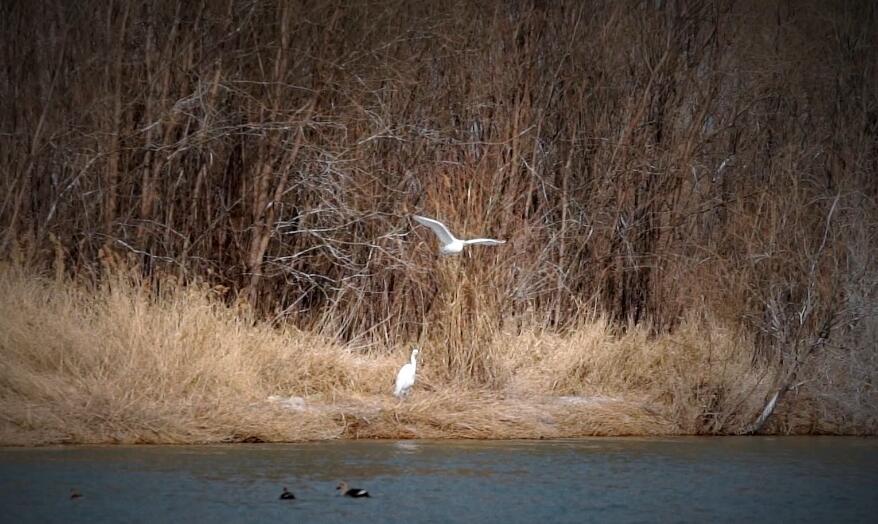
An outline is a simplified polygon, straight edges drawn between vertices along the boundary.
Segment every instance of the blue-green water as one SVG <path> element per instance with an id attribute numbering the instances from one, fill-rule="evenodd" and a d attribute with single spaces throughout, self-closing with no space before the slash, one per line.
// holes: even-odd
<path id="1" fill-rule="evenodd" d="M 0 449 L 0 518 L 5 522 L 400 522 L 528 522 L 878 522 L 878 439 L 808 437 L 804 438 L 695 438 L 649 439 L 615 438 L 555 441 L 347 441 L 285 445 L 261 445 Z M 340 479 L 371 492 L 369 500 L 340 497 L 334 488 Z M 297 495 L 293 502 L 278 499 L 284 485 Z M 71 500 L 71 488 L 84 495 Z"/>

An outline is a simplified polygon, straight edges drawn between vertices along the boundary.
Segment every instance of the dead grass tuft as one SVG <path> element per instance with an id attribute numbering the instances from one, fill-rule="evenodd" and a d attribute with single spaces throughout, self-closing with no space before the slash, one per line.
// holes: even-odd
<path id="1" fill-rule="evenodd" d="M 431 357 L 439 342 L 425 343 L 416 391 L 402 402 L 391 395 L 395 371 L 408 357 L 408 347 L 389 352 L 355 350 L 308 332 L 270 327 L 223 303 L 206 287 L 168 287 L 159 297 L 119 276 L 96 288 L 42 278 L 7 265 L 0 271 L 0 442 L 7 444 L 82 443 L 160 443 L 282 441 L 336 438 L 549 438 L 591 435 L 640 435 L 738 432 L 755 417 L 769 391 L 768 366 L 751 363 L 751 340 L 710 321 L 688 316 L 673 335 L 654 336 L 637 326 L 620 331 L 602 317 L 561 337 L 532 329 L 519 334 L 499 334 L 489 343 L 491 387 L 476 378 L 452 377 Z M 783 413 L 777 431 L 834 431 L 873 428 L 875 412 L 863 413 L 861 405 L 846 406 L 842 413 L 861 413 L 859 424 L 841 424 L 828 413 L 839 413 L 837 403 L 813 396 Z"/>

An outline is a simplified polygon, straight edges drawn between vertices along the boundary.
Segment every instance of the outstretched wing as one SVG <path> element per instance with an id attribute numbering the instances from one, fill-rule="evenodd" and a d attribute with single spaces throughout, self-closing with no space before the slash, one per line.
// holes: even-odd
<path id="1" fill-rule="evenodd" d="M 507 241 L 501 240 L 482 238 L 478 238 L 476 239 L 472 239 L 464 241 L 467 244 L 497 245 L 503 244 Z"/>
<path id="2" fill-rule="evenodd" d="M 434 232 L 441 242 L 443 244 L 448 244 L 456 240 L 455 238 L 445 225 L 438 221 L 428 218 L 416 215 L 412 215 L 414 219 L 421 224 L 430 228 Z"/>

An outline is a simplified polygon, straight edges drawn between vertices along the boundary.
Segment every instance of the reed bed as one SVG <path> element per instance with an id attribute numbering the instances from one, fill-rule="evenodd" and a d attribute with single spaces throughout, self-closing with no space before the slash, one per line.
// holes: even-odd
<path id="1" fill-rule="evenodd" d="M 292 328 L 278 328 L 253 318 L 251 312 L 227 305 L 213 287 L 168 285 L 160 295 L 125 278 L 115 278 L 95 287 L 54 280 L 8 266 L 0 270 L 0 351 L 5 356 L 0 371 L 0 440 L 5 444 L 73 443 L 162 443 L 288 441 L 336 438 L 544 438 L 601 435 L 735 434 L 754 421 L 770 388 L 770 367 L 754 366 L 746 346 L 753 341 L 696 319 L 687 319 L 675 334 L 651 336 L 646 329 L 617 330 L 604 318 L 583 325 L 564 336 L 533 332 L 500 334 L 484 351 L 491 354 L 486 374 L 496 377 L 490 387 L 446 373 L 438 341 L 424 344 L 416 392 L 402 401 L 391 395 L 396 370 L 407 358 L 407 347 L 385 352 L 367 351 Z M 815 398 L 793 399 L 787 413 L 779 414 L 773 430 L 800 432 L 813 412 Z M 860 416 L 834 428 L 838 432 L 874 432 L 873 404 L 846 411 L 824 402 L 836 416 Z M 811 390 L 843 395 L 854 386 L 822 383 Z"/>
<path id="2" fill-rule="evenodd" d="M 878 7 L 870 1 L 742 1 L 434 2 L 378 1 L 45 1 L 0 4 L 0 252 L 4 281 L 0 412 L 6 442 L 282 440 L 360 435 L 522 436 L 626 433 L 875 432 L 878 322 L 878 94 Z M 457 258 L 438 258 L 432 234 L 410 220 L 413 212 L 440 219 L 461 235 L 506 238 L 504 246 L 476 248 Z M 414 344 L 424 347 L 420 390 L 404 405 L 385 397 L 387 384 Z M 306 410 L 264 401 L 270 396 L 304 398 Z"/>

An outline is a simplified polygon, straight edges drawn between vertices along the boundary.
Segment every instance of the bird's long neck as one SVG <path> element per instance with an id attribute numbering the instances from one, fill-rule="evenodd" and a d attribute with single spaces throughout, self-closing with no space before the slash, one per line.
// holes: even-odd
<path id="1" fill-rule="evenodd" d="M 410 360 L 411 364 L 416 367 L 416 361 L 417 355 L 413 353 Z"/>

